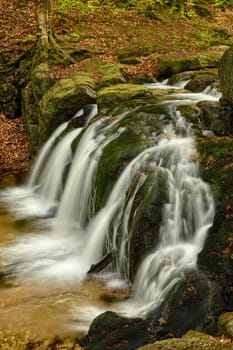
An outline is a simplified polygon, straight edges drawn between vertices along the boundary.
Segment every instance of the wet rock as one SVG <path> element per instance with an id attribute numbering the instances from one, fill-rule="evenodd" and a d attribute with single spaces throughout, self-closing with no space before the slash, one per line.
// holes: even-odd
<path id="1" fill-rule="evenodd" d="M 202 76 L 206 76 L 214 78 L 217 80 L 218 78 L 218 72 L 217 68 L 204 68 L 206 69 L 198 70 L 193 70 L 186 71 L 179 73 L 175 74 L 171 77 L 168 80 L 168 84 L 173 85 L 178 84 L 176 83 L 183 82 L 185 85 L 185 82 L 189 83 L 188 82 L 193 80 L 197 77 L 200 77 L 202 80 Z"/>
<path id="2" fill-rule="evenodd" d="M 197 75 L 192 79 L 185 85 L 185 88 L 193 92 L 201 92 L 206 88 L 217 81 L 216 77 L 214 75 L 210 75 L 206 74 L 207 75 L 202 74 L 201 75 Z"/>
<path id="3" fill-rule="evenodd" d="M 197 104 L 197 106 L 200 110 L 200 114 L 199 117 L 201 124 L 202 130 L 209 130 L 213 132 L 214 134 L 219 135 L 225 135 L 225 134 L 224 112 L 219 103 L 220 102 L 206 101 L 202 101 Z"/>
<path id="4" fill-rule="evenodd" d="M 87 335 L 79 340 L 80 345 L 84 347 L 85 350 L 115 350 L 119 349 L 124 350 L 132 350 L 136 348 L 142 344 L 146 343 L 150 335 L 149 323 L 146 321 L 138 318 L 132 319 L 125 318 L 114 313 L 110 311 L 108 311 L 95 318 L 91 325 Z"/>
<path id="5" fill-rule="evenodd" d="M 204 180 L 210 185 L 213 194 L 215 198 L 215 216 L 213 225 L 209 231 L 205 244 L 198 260 L 199 268 L 209 272 L 210 276 L 219 284 L 222 295 L 226 303 L 226 310 L 231 311 L 233 307 L 233 295 L 232 290 L 233 272 L 232 265 L 233 243 L 232 245 L 233 219 L 232 211 L 233 203 L 233 197 L 232 193 L 233 183 L 232 173 L 233 169 L 233 139 L 230 137 L 210 137 L 198 140 L 198 149 L 201 155 L 200 174 Z"/>
<path id="6" fill-rule="evenodd" d="M 220 290 L 220 289 L 215 281 L 209 279 L 207 275 L 202 272 L 192 271 L 194 272 L 186 272 L 183 279 L 175 285 L 165 298 L 165 299 L 159 309 L 152 312 L 149 316 L 154 323 L 154 325 L 159 324 L 156 330 L 156 338 L 168 338 L 172 336 L 179 337 L 183 335 L 190 329 L 203 331 L 212 334 L 217 334 L 217 322 L 218 318 L 225 306 Z"/>

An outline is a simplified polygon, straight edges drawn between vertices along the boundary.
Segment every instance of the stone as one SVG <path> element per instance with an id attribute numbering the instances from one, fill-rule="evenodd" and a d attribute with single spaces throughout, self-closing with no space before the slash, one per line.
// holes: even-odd
<path id="1" fill-rule="evenodd" d="M 136 348 L 142 344 L 145 344 L 150 335 L 150 329 L 147 321 L 142 319 L 138 318 L 133 319 L 125 318 L 115 313 L 110 311 L 106 311 L 106 312 L 96 317 L 93 321 L 89 329 L 88 334 L 79 340 L 80 345 L 84 347 L 85 350 L 115 350 L 119 349 L 126 350 L 132 350 Z"/>
<path id="2" fill-rule="evenodd" d="M 228 338 L 233 339 L 233 312 L 229 312 L 221 315 L 219 319 L 218 325 L 220 333 L 221 334 L 225 335 Z"/>
<path id="3" fill-rule="evenodd" d="M 160 77 L 169 77 L 175 74 L 191 70 L 200 70 L 206 68 L 210 68 L 217 67 L 221 59 L 226 48 L 220 49 L 215 51 L 211 50 L 205 52 L 205 53 L 197 55 L 189 56 L 185 58 L 181 59 L 159 59 L 160 69 Z"/>
<path id="4" fill-rule="evenodd" d="M 97 103 L 100 107 L 100 108 L 113 105 L 114 104 L 136 98 L 144 98 L 149 97 L 152 95 L 148 88 L 147 87 L 142 85 L 128 84 L 119 84 L 100 89 L 97 94 Z"/>
<path id="5" fill-rule="evenodd" d="M 96 94 L 94 88 L 94 82 L 86 72 L 78 72 L 68 78 L 64 78 L 55 83 L 43 96 L 39 104 L 39 112 L 40 116 L 39 120 L 40 124 L 39 126 L 40 142 L 44 142 L 61 123 L 70 120 L 74 116 L 77 111 L 87 104 L 91 104 L 96 102 Z"/>

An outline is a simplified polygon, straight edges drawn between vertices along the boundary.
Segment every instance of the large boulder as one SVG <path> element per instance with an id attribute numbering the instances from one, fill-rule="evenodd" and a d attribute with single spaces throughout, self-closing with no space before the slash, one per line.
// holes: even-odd
<path id="1" fill-rule="evenodd" d="M 233 106 L 233 72 L 232 68 L 233 64 L 233 46 L 232 46 L 227 50 L 226 50 L 221 59 L 219 63 L 218 69 L 219 69 L 220 86 L 223 96 L 222 101 L 223 101 L 231 106 Z"/>
<path id="2" fill-rule="evenodd" d="M 139 318 L 131 319 L 126 318 L 116 314 L 115 312 L 108 311 L 94 318 L 87 335 L 79 340 L 80 345 L 84 347 L 85 350 L 115 350 L 119 349 L 124 350 L 132 350 L 143 344 L 147 343 L 150 335 L 150 331 L 149 322 Z"/>
<path id="3" fill-rule="evenodd" d="M 75 113 L 85 105 L 95 103 L 96 101 L 96 94 L 94 90 L 94 81 L 90 77 L 88 73 L 82 72 L 78 72 L 68 78 L 64 78 L 55 83 L 43 96 L 39 104 L 40 117 L 39 120 L 39 131 L 40 143 L 44 142 L 57 127 L 63 122 L 70 120 L 75 114 Z"/>
<path id="4" fill-rule="evenodd" d="M 204 272 L 196 271 L 185 272 L 183 279 L 179 282 L 169 291 L 159 309 L 152 312 L 150 316 L 155 329 L 155 334 L 157 339 L 162 338 L 167 338 L 171 336 L 179 337 L 184 335 L 189 329 L 207 332 L 209 334 L 217 334 L 217 323 L 219 315 L 223 312 L 225 306 L 220 289 L 217 283 L 209 278 Z"/>
<path id="5" fill-rule="evenodd" d="M 217 319 L 223 308 L 223 303 L 216 283 L 208 279 L 206 275 L 201 273 L 192 272 L 180 283 L 175 286 L 159 309 L 157 309 L 146 318 L 127 318 L 110 311 L 108 311 L 96 317 L 93 321 L 86 336 L 80 339 L 80 343 L 85 350 L 120 349 L 130 350 L 157 340 L 173 337 L 178 337 L 184 335 L 189 329 L 198 330 L 205 330 L 212 334 L 216 329 Z"/>
<path id="6" fill-rule="evenodd" d="M 233 307 L 233 268 L 233 240 L 232 236 L 233 228 L 233 216 L 232 212 L 233 204 L 233 196 L 232 192 L 233 184 L 233 179 L 232 175 L 233 167 L 233 139 L 230 137 L 209 137 L 198 140 L 198 147 L 201 157 L 201 175 L 204 180 L 210 184 L 215 200 L 215 216 L 213 225 L 210 230 L 203 249 L 199 256 L 199 267 L 204 270 L 207 270 L 214 280 L 217 281 L 221 289 L 221 293 L 226 303 L 226 310 L 231 311 Z"/>
<path id="7" fill-rule="evenodd" d="M 233 127 L 233 72 L 232 68 L 233 64 L 233 46 L 231 46 L 224 54 L 219 64 L 219 69 L 220 87 L 223 95 L 221 101 L 222 105 L 224 109 L 226 122 L 226 130 L 228 130 L 228 132 L 232 133 Z"/>
<path id="8" fill-rule="evenodd" d="M 228 338 L 233 339 L 233 312 L 229 312 L 221 315 L 218 322 L 219 329 L 221 334 L 225 335 Z"/>
<path id="9" fill-rule="evenodd" d="M 204 53 L 196 55 L 188 56 L 184 58 L 178 59 L 160 59 L 159 63 L 160 65 L 160 73 L 161 77 L 169 77 L 175 74 L 190 70 L 199 70 L 207 68 L 212 68 L 217 67 L 224 52 L 227 49 L 225 48 L 220 48 L 216 50 L 210 50 Z"/>

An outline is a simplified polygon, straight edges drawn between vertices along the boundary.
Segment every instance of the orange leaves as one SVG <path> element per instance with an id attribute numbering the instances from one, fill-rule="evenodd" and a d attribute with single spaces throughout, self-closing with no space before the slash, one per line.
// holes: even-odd
<path id="1" fill-rule="evenodd" d="M 229 237 L 228 240 L 227 246 L 225 247 L 223 251 L 223 255 L 230 257 L 230 259 L 232 259 L 233 261 L 233 237 Z"/>
<path id="2" fill-rule="evenodd" d="M 29 167 L 29 150 L 28 141 L 24 127 L 22 118 L 18 118 L 11 120 L 0 114 L 0 170 L 6 170 L 10 169 L 13 170 L 24 169 Z"/>

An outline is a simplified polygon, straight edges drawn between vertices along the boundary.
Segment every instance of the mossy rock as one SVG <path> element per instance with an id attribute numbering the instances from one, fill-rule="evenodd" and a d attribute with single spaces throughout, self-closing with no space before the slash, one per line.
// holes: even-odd
<path id="1" fill-rule="evenodd" d="M 199 256 L 199 267 L 203 269 L 208 270 L 210 274 L 219 284 L 226 303 L 226 310 L 231 310 L 233 306 L 232 284 L 233 278 L 232 260 L 233 248 L 232 242 L 233 230 L 233 219 L 232 215 L 233 201 L 233 196 L 232 192 L 233 184 L 233 179 L 232 175 L 233 167 L 233 139 L 229 137 L 213 137 L 199 140 L 198 141 L 198 147 L 201 157 L 200 169 L 202 178 L 209 183 L 215 198 L 215 216 L 213 224 L 210 230 L 203 249 Z"/>
<path id="2" fill-rule="evenodd" d="M 135 197 L 132 209 L 132 213 L 137 213 L 137 216 L 131 215 L 129 224 L 130 230 L 133 234 L 130 241 L 130 245 L 126 252 L 128 251 L 129 256 L 127 258 L 129 262 L 129 276 L 126 276 L 132 281 L 134 280 L 139 266 L 145 256 L 146 256 L 151 252 L 152 248 L 157 245 L 159 237 L 159 232 L 162 220 L 163 208 L 164 204 L 169 201 L 169 194 L 166 186 L 167 182 L 167 173 L 158 167 L 157 170 L 153 169 L 152 173 L 148 172 L 149 174 L 144 183 L 140 188 Z"/>
<path id="3" fill-rule="evenodd" d="M 209 336 L 209 335 L 196 331 L 190 331 L 185 335 L 181 338 L 173 338 L 155 342 L 155 343 L 146 345 L 137 349 L 140 350 L 195 350 L 231 350 L 232 348 L 231 343 L 220 343 L 219 340 Z"/>
<path id="4" fill-rule="evenodd" d="M 200 77 L 205 76 L 211 76 L 216 78 L 217 80 L 218 76 L 218 71 L 217 67 L 215 68 L 207 68 L 200 70 L 193 70 L 183 71 L 174 75 L 168 79 L 168 84 L 173 85 L 174 85 L 181 81 L 188 81 L 194 79 L 198 76 Z"/>
<path id="5" fill-rule="evenodd" d="M 223 96 L 222 100 L 226 102 L 225 103 L 231 105 L 229 106 L 233 106 L 233 73 L 232 69 L 233 61 L 233 46 L 232 46 L 227 50 L 226 50 L 222 57 L 221 61 L 220 59 L 219 68 L 220 88 L 223 95 Z"/>
<path id="6" fill-rule="evenodd" d="M 229 312 L 221 315 L 219 319 L 218 325 L 220 333 L 221 334 L 225 335 L 228 338 L 233 339 L 233 312 Z"/>
<path id="7" fill-rule="evenodd" d="M 192 79 L 185 85 L 185 89 L 187 89 L 193 92 L 201 92 L 206 88 L 214 83 L 216 83 L 217 79 L 218 78 L 211 74 L 199 74 L 201 75 L 197 75 Z"/>
<path id="8" fill-rule="evenodd" d="M 155 83 L 156 82 L 156 78 L 151 74 L 147 73 L 141 73 L 137 74 L 132 80 L 132 83 L 137 84 L 151 83 Z"/>
<path id="9" fill-rule="evenodd" d="M 120 129 L 124 130 L 121 134 L 104 148 L 99 164 L 96 180 L 96 192 L 95 196 L 96 200 L 96 210 L 99 210 L 105 203 L 116 180 L 129 162 L 145 149 L 153 145 L 156 139 L 156 135 L 162 133 L 164 122 L 170 123 L 171 118 L 163 106 L 157 106 L 154 104 L 150 104 L 151 100 L 133 100 L 129 110 L 129 101 L 118 104 L 102 111 L 98 117 L 106 120 L 109 124 L 115 122 L 120 116 L 120 121 L 110 130 L 110 134 L 114 134 Z"/>
<path id="10" fill-rule="evenodd" d="M 100 89 L 97 94 L 97 102 L 100 107 L 101 108 L 111 106 L 118 103 L 132 99 L 139 98 L 146 98 L 151 96 L 151 93 L 147 87 L 142 85 L 128 84 L 118 84 L 116 85 Z"/>
<path id="11" fill-rule="evenodd" d="M 184 116 L 187 121 L 192 124 L 192 127 L 193 129 L 198 128 L 200 127 L 198 121 L 199 123 L 200 112 L 200 108 L 197 107 L 197 105 L 182 105 L 184 106 L 179 106 L 179 111 L 181 112 L 182 116 Z"/>
<path id="12" fill-rule="evenodd" d="M 206 68 L 208 68 L 217 67 L 222 57 L 224 51 L 223 50 L 219 50 L 213 51 L 210 50 L 205 53 L 194 56 L 190 56 L 182 59 L 161 59 L 159 60 L 160 68 L 160 76 L 163 77 L 168 77 L 185 71 L 194 70 L 200 70 Z"/>
<path id="13" fill-rule="evenodd" d="M 122 65 L 120 64 L 101 64 L 96 67 L 98 74 L 100 74 L 100 76 L 98 80 L 98 87 L 105 87 L 122 83 L 125 83 L 126 81 L 121 72 Z"/>
<path id="14" fill-rule="evenodd" d="M 182 278 L 176 284 L 167 294 L 162 303 L 157 310 L 151 311 L 149 316 L 153 323 L 157 326 L 156 335 L 157 339 L 162 339 L 167 338 L 171 335 L 178 337 L 182 336 L 191 329 L 206 332 L 215 335 L 217 334 L 217 323 L 219 315 L 223 312 L 225 306 L 220 288 L 216 282 L 210 279 L 206 273 L 192 270 L 194 271 L 186 271 Z"/>
<path id="15" fill-rule="evenodd" d="M 40 118 L 39 103 L 43 95 L 53 86 L 54 82 L 54 78 L 49 67 L 47 63 L 41 63 L 34 68 L 31 73 L 31 78 L 29 82 L 26 87 L 21 90 L 22 102 L 22 114 L 26 127 L 29 138 L 30 152 L 32 158 L 37 152 L 38 148 L 40 145 L 40 139 L 39 130 Z"/>
<path id="16" fill-rule="evenodd" d="M 214 134 L 219 135 L 225 135 L 225 134 L 224 111 L 223 111 L 219 102 L 209 101 L 202 101 L 197 104 L 197 106 L 200 110 L 199 118 L 200 118 L 201 125 L 203 130 L 209 130 L 213 132 Z"/>
<path id="17" fill-rule="evenodd" d="M 90 77 L 88 73 L 82 72 L 73 74 L 70 78 L 62 79 L 55 83 L 42 98 L 39 105 L 40 109 L 40 119 L 39 117 L 40 124 L 39 128 L 40 136 L 40 142 L 45 141 L 52 132 L 59 125 L 63 122 L 71 119 L 80 108 L 87 104 L 91 104 L 96 102 L 96 94 L 94 90 L 94 81 Z"/>

